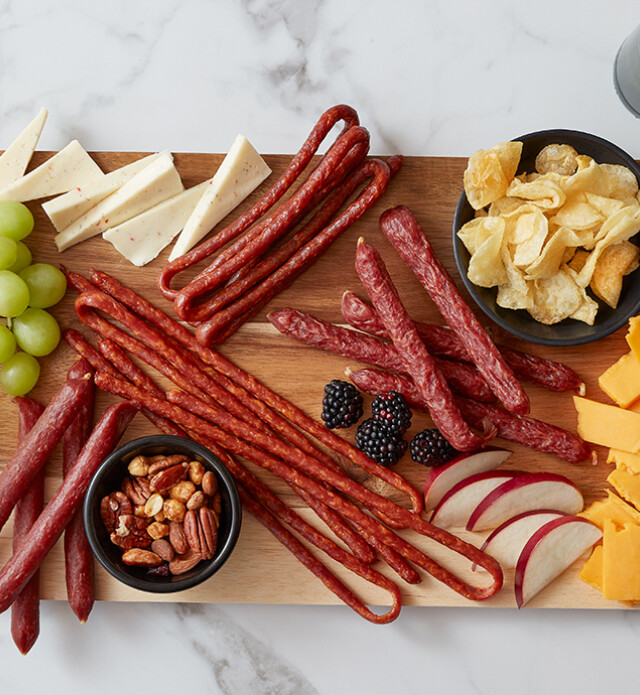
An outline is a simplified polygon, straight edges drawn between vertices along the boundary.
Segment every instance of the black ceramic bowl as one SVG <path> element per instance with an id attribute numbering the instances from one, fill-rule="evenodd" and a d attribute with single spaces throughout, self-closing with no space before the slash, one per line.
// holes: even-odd
<path id="1" fill-rule="evenodd" d="M 496 304 L 497 288 L 482 288 L 471 283 L 466 275 L 470 255 L 456 234 L 463 225 L 474 217 L 474 212 L 463 191 L 456 209 L 453 226 L 454 252 L 459 272 L 468 291 L 485 314 L 503 328 L 518 337 L 540 344 L 562 346 L 585 344 L 602 338 L 614 332 L 640 311 L 640 274 L 637 270 L 624 278 L 623 287 L 617 308 L 613 309 L 593 295 L 600 306 L 593 327 L 570 318 L 553 325 L 545 325 L 535 321 L 526 310 L 504 309 Z M 518 173 L 534 171 L 535 157 L 544 146 L 555 143 L 572 145 L 578 153 L 588 155 L 600 163 L 618 164 L 629 168 L 640 181 L 640 167 L 632 157 L 615 145 L 597 136 L 577 131 L 559 129 L 534 132 L 514 139 L 524 143 Z M 637 234 L 632 241 L 638 243 Z"/>
<path id="2" fill-rule="evenodd" d="M 165 593 L 179 591 L 194 587 L 209 578 L 221 568 L 229 557 L 236 543 L 240 531 L 242 512 L 237 488 L 229 472 L 215 455 L 203 446 L 183 438 L 164 435 L 155 435 L 134 440 L 117 449 L 103 462 L 93 478 L 86 495 L 84 506 L 84 520 L 87 536 L 92 549 L 99 562 L 113 577 L 134 588 L 148 592 Z M 105 495 L 120 489 L 121 482 L 128 474 L 127 467 L 129 461 L 139 454 L 149 456 L 170 453 L 187 455 L 193 460 L 199 460 L 205 467 L 216 474 L 222 503 L 216 555 L 213 559 L 202 561 L 191 570 L 181 575 L 164 577 L 148 575 L 145 569 L 126 565 L 121 561 L 122 550 L 112 543 L 100 517 L 100 502 Z"/>

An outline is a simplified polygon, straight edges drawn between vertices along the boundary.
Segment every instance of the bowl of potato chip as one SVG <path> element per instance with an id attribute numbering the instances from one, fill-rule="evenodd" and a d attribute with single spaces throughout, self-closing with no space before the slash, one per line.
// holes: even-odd
<path id="1" fill-rule="evenodd" d="M 472 154 L 464 174 L 464 188 L 454 217 L 454 250 L 459 272 L 471 296 L 489 317 L 512 334 L 537 343 L 551 345 L 576 345 L 591 342 L 614 332 L 640 311 L 640 272 L 636 272 L 640 261 L 640 194 L 638 190 L 640 167 L 629 154 L 600 137 L 572 130 L 549 130 L 532 133 Z"/>

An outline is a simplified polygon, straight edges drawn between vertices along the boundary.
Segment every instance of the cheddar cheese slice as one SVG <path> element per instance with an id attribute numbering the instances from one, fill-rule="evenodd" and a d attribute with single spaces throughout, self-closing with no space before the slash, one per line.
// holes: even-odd
<path id="1" fill-rule="evenodd" d="M 602 557 L 602 589 L 604 597 L 611 600 L 628 601 L 640 601 L 640 573 L 638 569 L 640 565 L 640 525 L 629 525 L 620 529 L 610 520 L 605 521 Z"/>
<path id="2" fill-rule="evenodd" d="M 578 433 L 584 440 L 607 447 L 621 450 L 636 454 L 640 453 L 640 413 L 622 409 L 611 405 L 603 404 L 577 396 L 573 396 L 574 404 L 578 413 Z"/>
<path id="3" fill-rule="evenodd" d="M 627 408 L 631 404 L 640 397 L 640 361 L 632 350 L 623 356 L 614 364 L 605 371 L 599 378 L 599 384 L 601 389 L 618 405 L 623 408 Z"/>
<path id="4" fill-rule="evenodd" d="M 629 329 L 626 338 L 628 344 L 632 351 L 636 356 L 636 358 L 640 360 L 640 317 L 634 317 L 629 320 Z"/>
<path id="5" fill-rule="evenodd" d="M 607 463 L 611 463 L 615 464 L 616 468 L 640 475 L 640 455 L 634 454 L 616 449 L 610 449 L 607 459 Z"/>
<path id="6" fill-rule="evenodd" d="M 596 525 L 603 531 L 605 520 L 610 520 L 620 528 L 630 524 L 636 524 L 640 525 L 640 513 L 634 508 L 612 492 L 608 490 L 608 498 L 605 500 L 600 500 L 593 503 L 579 514 Z"/>
<path id="7" fill-rule="evenodd" d="M 602 592 L 603 590 L 603 545 L 598 545 L 593 550 L 591 555 L 579 573 L 579 578 L 592 586 Z"/>
<path id="8" fill-rule="evenodd" d="M 640 476 L 628 472 L 620 469 L 616 469 L 610 473 L 607 480 L 614 488 L 622 498 L 634 505 L 638 510 L 640 507 Z"/>

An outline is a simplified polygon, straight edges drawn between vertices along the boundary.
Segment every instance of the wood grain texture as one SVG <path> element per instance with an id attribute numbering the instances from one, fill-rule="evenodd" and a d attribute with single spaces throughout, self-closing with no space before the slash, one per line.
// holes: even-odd
<path id="1" fill-rule="evenodd" d="M 291 287 L 271 302 L 267 310 L 290 306 L 313 313 L 320 318 L 341 323 L 340 298 L 346 288 L 363 295 L 353 264 L 357 237 L 363 236 L 380 251 L 411 315 L 417 320 L 442 323 L 441 317 L 413 275 L 409 272 L 380 232 L 376 220 L 386 207 L 404 203 L 413 210 L 445 265 L 458 280 L 451 244 L 453 214 L 460 191 L 465 160 L 457 158 L 408 158 L 383 200 L 333 245 L 326 255 Z M 219 574 L 200 587 L 175 595 L 143 594 L 119 584 L 99 568 L 97 592 L 98 599 L 129 601 L 141 600 L 309 604 L 334 604 L 337 599 L 249 516 L 245 515 L 240 541 L 230 561 Z M 308 348 L 278 334 L 266 320 L 265 309 L 221 348 L 223 353 L 319 420 L 323 388 L 330 379 L 343 377 L 345 366 L 358 366 L 342 358 Z M 110 273 L 169 313 L 172 307 L 156 291 L 156 275 L 168 257 L 168 250 L 145 268 L 134 268 L 99 236 L 58 255 L 53 242 L 53 229 L 37 202 L 29 205 L 37 219 L 36 229 L 27 241 L 36 262 L 60 263 L 83 274 L 93 266 Z M 570 348 L 549 348 L 527 344 L 490 325 L 496 341 L 568 363 L 586 380 L 587 395 L 605 402 L 606 398 L 597 385 L 597 376 L 625 351 L 625 329 L 593 345 Z M 514 454 L 504 467 L 524 470 L 553 471 L 566 475 L 579 485 L 587 502 L 603 496 L 609 466 L 601 449 L 598 465 L 573 465 L 508 443 Z M 577 579 L 578 563 L 538 596 L 530 605 L 545 607 L 613 608 L 626 606 L 604 600 L 599 593 Z M 576 419 L 570 394 L 552 394 L 527 385 L 534 416 L 575 431 Z M 426 575 L 418 586 L 400 585 L 405 605 L 466 606 L 473 605 Z M 43 361 L 40 383 L 30 395 L 46 403 L 61 384 L 75 354 L 64 344 Z M 187 187 L 212 176 L 223 155 L 182 153 L 174 157 Z M 45 599 L 65 599 L 62 543 L 57 544 L 42 568 L 42 594 Z M 6 462 L 14 450 L 17 430 L 17 411 L 10 398 L 3 394 L 0 398 L 0 461 Z M 328 564 L 372 605 L 388 604 L 385 594 L 362 582 L 329 560 Z M 53 312 L 63 327 L 74 327 L 89 335 L 76 319 L 73 310 L 74 292 L 70 290 Z M 442 548 L 411 533 L 405 535 L 470 578 L 468 567 Z M 142 153 L 102 153 L 92 154 L 106 172 L 140 157 Z M 412 462 L 407 454 L 396 469 L 421 488 L 426 470 Z M 57 450 L 47 469 L 47 497 L 56 489 L 61 477 L 60 455 Z M 482 606 L 515 606 L 509 574 L 500 594 Z M 126 440 L 155 432 L 148 422 L 138 415 L 126 435 Z M 0 566 L 10 556 L 11 522 L 0 532 Z M 279 482 L 261 475 L 290 504 L 299 506 L 299 501 Z M 277 176 L 290 159 L 285 155 L 265 157 Z M 431 424 L 427 416 L 416 414 L 409 437 Z M 97 407 L 102 409 L 114 399 L 99 393 Z M 34 156 L 34 166 L 51 154 L 42 151 Z M 265 183 L 242 208 L 267 189 Z M 313 515 L 304 508 L 299 511 L 310 520 Z M 483 536 L 464 535 L 479 543 Z M 352 440 L 353 430 L 344 435 Z"/>

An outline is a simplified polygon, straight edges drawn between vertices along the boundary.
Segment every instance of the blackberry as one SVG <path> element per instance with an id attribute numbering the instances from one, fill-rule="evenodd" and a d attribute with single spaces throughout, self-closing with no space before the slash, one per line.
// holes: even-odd
<path id="1" fill-rule="evenodd" d="M 436 467 L 442 465 L 455 457 L 458 452 L 441 433 L 438 429 L 425 429 L 416 435 L 410 443 L 410 448 L 411 458 L 418 463 L 427 466 Z"/>
<path id="2" fill-rule="evenodd" d="M 405 398 L 402 394 L 394 391 L 390 391 L 375 398 L 372 404 L 372 413 L 374 418 L 378 420 L 383 421 L 389 426 L 398 430 L 402 434 L 408 430 L 411 424 L 412 414 Z"/>
<path id="3" fill-rule="evenodd" d="M 407 448 L 407 444 L 397 429 L 388 427 L 384 421 L 370 418 L 361 423 L 358 427 L 355 439 L 357 447 L 370 458 L 376 462 L 386 467 L 395 465 L 405 452 Z"/>
<path id="4" fill-rule="evenodd" d="M 363 415 L 363 397 L 352 383 L 334 379 L 324 387 L 323 409 L 321 416 L 327 428 L 331 429 L 338 428 L 346 428 L 356 423 Z"/>

